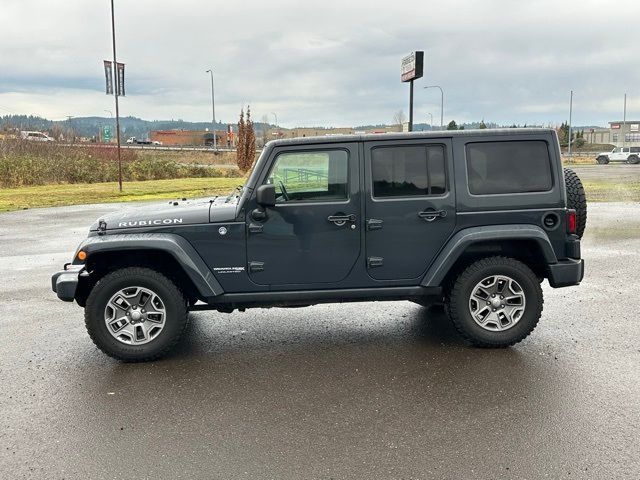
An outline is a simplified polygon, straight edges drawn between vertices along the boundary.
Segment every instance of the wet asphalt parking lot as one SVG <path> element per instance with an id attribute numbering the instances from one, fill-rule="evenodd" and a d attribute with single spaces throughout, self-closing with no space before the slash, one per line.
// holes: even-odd
<path id="1" fill-rule="evenodd" d="M 68 260 L 92 220 L 119 205 L 63 207 L 0 214 L 0 478 L 117 478 L 221 478 L 495 479 L 640 479 L 640 324 L 639 319 L 640 205 L 627 203 L 591 204 L 583 254 L 587 263 L 586 278 L 580 287 L 554 290 L 545 285 L 544 316 L 532 335 L 516 347 L 504 350 L 482 350 L 465 347 L 442 313 L 407 302 L 324 305 L 299 309 L 260 309 L 231 314 L 200 312 L 192 314 L 187 336 L 170 358 L 148 364 L 122 364 L 103 355 L 94 347 L 84 329 L 82 310 L 77 305 L 60 302 L 50 290 L 49 275 Z"/>

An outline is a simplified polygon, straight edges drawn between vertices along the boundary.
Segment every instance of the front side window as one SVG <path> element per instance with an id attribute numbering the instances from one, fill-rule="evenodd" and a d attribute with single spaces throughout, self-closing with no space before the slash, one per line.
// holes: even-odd
<path id="1" fill-rule="evenodd" d="M 417 145 L 411 146 L 376 147 L 372 149 L 371 158 L 371 167 L 373 183 L 373 196 L 376 198 L 441 195 L 446 193 L 445 155 L 443 145 Z"/>
<path id="2" fill-rule="evenodd" d="M 472 143 L 466 144 L 466 157 L 469 193 L 478 195 L 535 192 L 550 191 L 552 184 L 551 163 L 547 144 L 543 141 L 532 140 L 528 141 L 515 141 Z"/>
<path id="3" fill-rule="evenodd" d="M 348 151 L 335 149 L 337 150 L 289 152 L 282 153 L 277 156 L 266 183 L 275 185 L 276 190 L 277 203 L 301 201 L 339 201 L 348 199 Z"/>

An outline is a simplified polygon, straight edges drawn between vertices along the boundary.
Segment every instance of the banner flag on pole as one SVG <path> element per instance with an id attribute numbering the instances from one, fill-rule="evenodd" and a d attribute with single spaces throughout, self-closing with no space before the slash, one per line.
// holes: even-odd
<path id="1" fill-rule="evenodd" d="M 116 79 L 116 87 L 118 96 L 125 96 L 125 64 L 118 62 L 116 65 L 116 70 L 117 74 Z"/>
<path id="2" fill-rule="evenodd" d="M 113 70 L 111 61 L 104 60 L 104 64 L 106 84 L 106 94 L 111 96 L 114 92 L 113 83 Z"/>

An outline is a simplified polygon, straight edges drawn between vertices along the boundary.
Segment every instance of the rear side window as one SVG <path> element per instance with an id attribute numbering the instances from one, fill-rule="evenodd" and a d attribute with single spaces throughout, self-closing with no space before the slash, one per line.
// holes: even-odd
<path id="1" fill-rule="evenodd" d="M 551 163 L 546 141 L 515 141 L 472 143 L 466 144 L 466 156 L 469 193 L 478 195 L 516 193 L 541 192 L 551 190 L 552 184 Z"/>
<path id="2" fill-rule="evenodd" d="M 446 193 L 445 155 L 443 145 L 378 147 L 372 149 L 372 158 L 371 163 L 373 183 L 373 196 L 377 198 L 440 195 Z"/>

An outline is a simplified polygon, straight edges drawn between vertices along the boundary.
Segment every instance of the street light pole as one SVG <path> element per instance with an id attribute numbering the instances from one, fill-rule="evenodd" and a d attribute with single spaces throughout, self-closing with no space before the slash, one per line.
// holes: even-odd
<path id="1" fill-rule="evenodd" d="M 217 150 L 217 142 L 215 124 L 216 124 L 215 115 L 215 107 L 214 84 L 214 78 L 212 69 L 210 69 L 205 72 L 210 73 L 211 81 L 211 87 L 212 109 L 212 124 L 214 140 L 214 151 Z"/>
<path id="2" fill-rule="evenodd" d="M 626 130 L 626 113 L 627 99 L 627 95 L 625 92 L 624 97 L 623 117 L 622 138 L 622 147 L 624 148 L 625 144 Z"/>
<path id="3" fill-rule="evenodd" d="M 572 106 L 573 94 L 573 90 L 571 90 L 570 93 L 570 108 L 569 125 L 568 134 L 569 132 L 568 139 L 568 154 L 570 160 L 571 158 L 571 151 L 572 129 Z"/>
<path id="4" fill-rule="evenodd" d="M 116 87 L 114 90 L 116 118 L 117 155 L 118 159 L 118 177 L 119 191 L 122 192 L 122 173 L 121 150 L 120 128 L 119 119 L 119 105 L 118 98 L 119 94 L 117 86 L 119 82 L 116 82 Z M 114 0 L 111 0 L 111 13 L 112 35 L 113 59 L 113 67 L 116 71 L 116 78 L 118 78 L 117 68 L 116 49 L 115 23 L 114 8 Z"/>
<path id="5" fill-rule="evenodd" d="M 433 88 L 437 88 L 440 90 L 441 96 L 441 118 L 440 125 L 441 131 L 443 128 L 443 115 L 444 95 L 443 90 L 441 86 L 437 85 L 432 85 L 428 86 L 425 86 L 424 89 Z"/>

